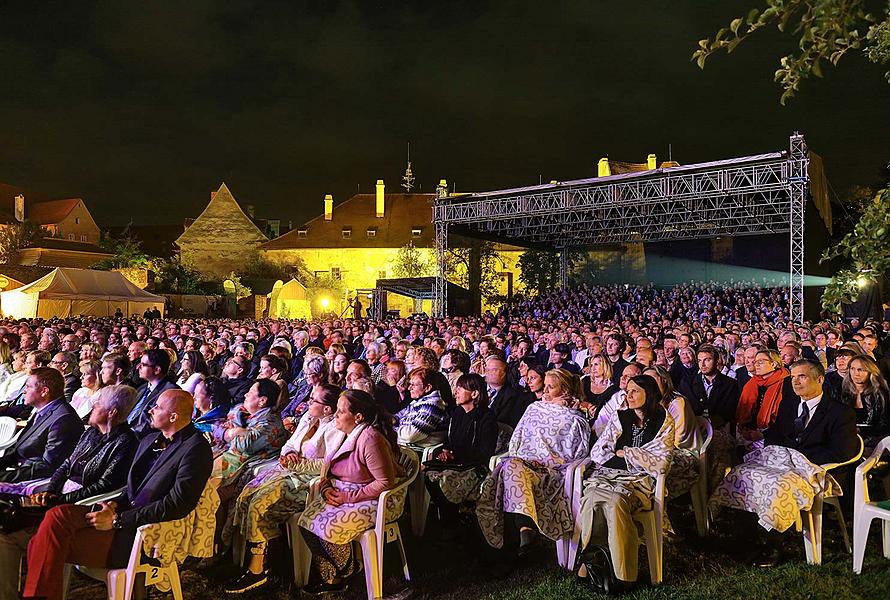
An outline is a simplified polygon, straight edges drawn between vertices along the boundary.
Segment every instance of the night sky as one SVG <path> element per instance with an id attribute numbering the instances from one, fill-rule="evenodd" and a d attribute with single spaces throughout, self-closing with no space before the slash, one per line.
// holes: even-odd
<path id="1" fill-rule="evenodd" d="M 130 2 L 106 0 L 97 2 L 6 2 L 0 13 L 0 181 L 63 197 L 83 197 L 100 224 L 175 223 L 197 215 L 223 180 L 242 204 L 254 204 L 260 216 L 301 222 L 320 213 L 325 192 L 340 201 L 384 177 L 388 191 L 398 191 L 409 139 L 417 183 L 428 192 L 444 177 L 460 191 L 483 190 L 592 176 L 599 156 L 640 163 L 650 151 L 688 163 L 784 149 L 793 130 L 804 132 L 812 149 L 823 155 L 833 189 L 841 195 L 850 184 L 876 184 L 890 155 L 890 89 L 879 67 L 854 54 L 825 71 L 825 79 L 805 82 L 801 94 L 786 107 L 779 106 L 780 89 L 771 79 L 780 57 L 796 42 L 771 30 L 744 43 L 732 55 L 714 55 L 702 72 L 689 59 L 698 42 L 758 2 L 487 2 L 483 0 L 436 2 L 216 2 L 209 0 Z"/>

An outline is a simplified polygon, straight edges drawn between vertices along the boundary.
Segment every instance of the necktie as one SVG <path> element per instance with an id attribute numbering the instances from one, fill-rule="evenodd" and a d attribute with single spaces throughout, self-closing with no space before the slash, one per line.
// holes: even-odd
<path id="1" fill-rule="evenodd" d="M 809 410 L 808 405 L 804 402 L 801 403 L 801 413 L 795 420 L 794 425 L 796 442 L 799 444 L 803 433 L 806 427 L 809 415 Z"/>
<path id="2" fill-rule="evenodd" d="M 488 387 L 489 408 L 494 402 L 494 400 L 497 393 L 497 392 L 498 391 L 491 387 Z"/>
<path id="3" fill-rule="evenodd" d="M 137 402 L 134 408 L 131 412 L 128 417 L 128 423 L 132 425 L 139 417 L 143 411 L 145 402 L 151 392 L 150 388 L 146 385 L 146 389 L 141 398 Z"/>

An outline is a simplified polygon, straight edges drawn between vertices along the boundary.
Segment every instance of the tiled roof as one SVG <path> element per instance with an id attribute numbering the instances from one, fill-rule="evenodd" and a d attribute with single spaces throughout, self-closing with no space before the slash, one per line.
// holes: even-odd
<path id="1" fill-rule="evenodd" d="M 383 218 L 376 217 L 376 194 L 358 194 L 333 207 L 332 221 L 326 221 L 323 214 L 281 236 L 258 246 L 265 250 L 313 248 L 323 247 L 330 248 L 392 248 L 401 247 L 411 241 L 417 246 L 428 247 L 433 245 L 432 208 L 435 194 L 384 194 L 385 209 Z M 415 237 L 412 233 L 412 229 L 420 229 L 420 235 Z M 351 232 L 348 238 L 343 237 L 344 228 Z M 301 236 L 300 230 L 305 230 L 305 236 Z M 369 230 L 374 232 L 373 236 L 367 235 Z"/>
<path id="2" fill-rule="evenodd" d="M 45 195 L 16 186 L 0 183 L 0 222 L 7 223 L 14 221 L 15 207 L 15 197 L 22 194 L 25 198 L 25 217 L 43 225 L 56 224 L 63 220 L 81 200 L 77 198 L 54 200 L 49 200 Z"/>
<path id="3" fill-rule="evenodd" d="M 111 254 L 103 250 L 95 244 L 90 243 L 49 237 L 51 238 L 44 238 L 29 248 L 39 248 L 60 250 L 97 253 L 102 255 L 111 256 Z"/>
<path id="4" fill-rule="evenodd" d="M 52 271 L 54 267 L 35 266 L 10 264 L 0 264 L 0 274 L 23 284 L 27 284 L 39 279 Z"/>

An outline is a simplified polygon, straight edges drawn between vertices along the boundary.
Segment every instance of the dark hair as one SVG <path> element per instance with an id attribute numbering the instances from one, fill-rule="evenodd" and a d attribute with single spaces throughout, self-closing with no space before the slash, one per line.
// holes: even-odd
<path id="1" fill-rule="evenodd" d="M 811 373 L 817 377 L 825 377 L 825 369 L 821 363 L 821 362 L 805 358 L 803 359 L 799 359 L 793 362 L 789 367 L 800 367 L 802 366 L 809 367 Z M 862 357 L 853 357 L 857 359 Z M 866 354 L 866 358 L 869 358 Z"/>
<path id="2" fill-rule="evenodd" d="M 568 356 L 570 355 L 570 349 L 567 343 L 559 343 L 554 346 L 554 350 L 559 353 Z"/>
<path id="3" fill-rule="evenodd" d="M 520 362 L 524 363 L 527 367 L 531 368 L 534 366 L 539 366 L 539 363 L 535 355 L 526 355 L 520 359 Z"/>
<path id="4" fill-rule="evenodd" d="M 191 364 L 192 372 L 194 373 L 198 373 L 205 376 L 209 374 L 209 370 L 203 357 L 197 350 L 189 350 L 184 353 L 184 356 L 188 358 Z"/>
<path id="5" fill-rule="evenodd" d="M 469 355 L 467 353 L 457 349 L 450 349 L 445 352 L 450 358 L 453 367 L 462 373 L 468 373 L 470 369 L 471 363 Z"/>
<path id="6" fill-rule="evenodd" d="M 219 377 L 211 376 L 204 379 L 202 383 L 210 400 L 212 409 L 222 405 L 230 405 L 232 401 L 231 393 L 222 380 Z"/>
<path id="7" fill-rule="evenodd" d="M 270 368 L 278 372 L 283 376 L 287 376 L 287 365 L 284 359 L 274 354 L 265 354 L 259 361 L 266 361 Z"/>
<path id="8" fill-rule="evenodd" d="M 170 355 L 163 349 L 156 348 L 154 349 L 146 349 L 143 354 L 148 360 L 151 366 L 160 368 L 163 375 L 168 373 L 170 366 Z"/>
<path id="9" fill-rule="evenodd" d="M 327 407 L 331 408 L 335 411 L 337 407 L 337 401 L 342 391 L 341 388 L 335 385 L 327 384 L 321 384 L 317 386 L 322 392 L 320 400 Z"/>
<path id="10" fill-rule="evenodd" d="M 109 353 L 102 357 L 102 361 L 110 363 L 115 370 L 120 369 L 122 375 L 127 376 L 131 368 L 131 364 L 127 355 L 119 352 L 115 352 L 113 353 Z"/>
<path id="11" fill-rule="evenodd" d="M 541 378 L 543 380 L 547 371 L 545 367 L 535 362 L 529 365 L 528 370 L 536 372 Z"/>
<path id="12" fill-rule="evenodd" d="M 34 377 L 39 385 L 48 388 L 51 401 L 64 396 L 65 381 L 63 376 L 57 369 L 46 367 L 38 367 L 31 371 L 30 376 Z"/>
<path id="13" fill-rule="evenodd" d="M 269 379 L 258 379 L 256 382 L 258 395 L 262 397 L 266 398 L 266 407 L 273 407 L 277 405 L 278 399 L 281 393 L 281 389 L 277 383 Z"/>
<path id="14" fill-rule="evenodd" d="M 486 381 L 481 375 L 473 373 L 467 373 L 460 376 L 456 382 L 456 386 L 471 392 L 478 392 L 479 395 L 474 405 L 488 406 L 489 399 Z"/>
<path id="15" fill-rule="evenodd" d="M 643 389 L 645 396 L 645 403 L 643 407 L 644 420 L 650 418 L 659 406 L 661 406 L 662 394 L 659 386 L 655 379 L 649 375 L 638 375 L 631 378 L 631 380 L 634 384 Z"/>
<path id="16" fill-rule="evenodd" d="M 370 367 L 366 361 L 362 359 L 352 359 L 349 364 L 357 364 L 361 365 L 362 371 L 362 376 L 366 378 L 371 378 L 371 371 Z"/>
<path id="17" fill-rule="evenodd" d="M 365 422 L 380 433 L 389 443 L 394 453 L 398 454 L 399 450 L 392 417 L 381 404 L 375 401 L 370 394 L 361 390 L 352 389 L 343 391 L 339 396 L 346 399 L 349 406 L 348 410 L 352 415 L 361 414 Z"/>

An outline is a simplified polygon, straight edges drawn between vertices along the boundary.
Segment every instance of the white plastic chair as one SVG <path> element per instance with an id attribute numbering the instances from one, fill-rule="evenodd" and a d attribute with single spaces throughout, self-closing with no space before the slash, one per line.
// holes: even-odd
<path id="1" fill-rule="evenodd" d="M 651 584 L 659 585 L 663 578 L 663 521 L 665 497 L 665 486 L 666 476 L 662 473 L 656 480 L 656 486 L 652 505 L 652 509 L 635 513 L 632 517 L 634 521 L 641 524 L 643 528 L 643 543 L 647 548 Z M 571 491 L 573 519 L 575 526 L 571 539 L 565 541 L 564 559 L 560 566 L 573 571 L 580 549 L 580 507 L 583 488 L 583 474 L 590 463 L 588 458 L 574 464 L 571 480 Z"/>
<path id="2" fill-rule="evenodd" d="M 0 457 L 4 456 L 5 452 L 15 444 L 18 438 L 24 429 L 23 427 L 18 427 L 16 419 L 4 416 L 0 418 Z"/>
<path id="3" fill-rule="evenodd" d="M 833 505 L 836 511 L 847 551 L 850 552 L 850 544 L 845 522 L 838 499 L 834 497 L 824 498 L 821 494 L 817 494 L 809 511 L 801 511 L 801 517 L 806 557 L 809 564 L 821 565 L 822 559 L 822 520 L 823 504 Z M 852 464 L 860 460 L 863 452 L 864 446 L 862 438 L 857 435 L 859 443 L 859 450 L 853 458 L 840 463 L 829 463 L 820 466 L 827 471 Z"/>
<path id="4" fill-rule="evenodd" d="M 397 507 L 392 521 L 387 522 L 385 508 L 387 498 L 409 487 L 417 478 L 419 471 L 419 459 L 415 452 L 406 448 L 401 448 L 400 462 L 408 475 L 405 480 L 394 488 L 383 492 L 378 499 L 378 508 L 376 518 L 375 527 L 364 532 L 359 539 L 359 543 L 362 553 L 364 570 L 368 595 L 369 600 L 382 597 L 382 586 L 383 578 L 382 574 L 384 545 L 389 542 L 397 542 L 399 548 L 405 580 L 410 582 L 410 573 L 398 523 L 398 519 L 404 511 L 404 500 Z"/>
<path id="5" fill-rule="evenodd" d="M 890 448 L 890 435 L 879 443 L 869 458 L 857 467 L 855 477 L 853 545 L 853 571 L 857 574 L 861 574 L 866 544 L 872 521 L 877 518 L 881 520 L 883 556 L 890 560 L 890 510 L 878 507 L 876 503 L 870 501 L 866 478 L 868 472 L 877 464 L 884 452 Z"/>
<path id="6" fill-rule="evenodd" d="M 63 570 L 63 593 L 62 600 L 67 600 L 68 588 L 72 571 L 75 567 L 87 576 L 100 581 L 106 581 L 108 600 L 131 600 L 137 575 L 144 574 L 144 587 L 160 584 L 167 580 L 170 584 L 174 600 L 183 600 L 178 564 L 174 561 L 168 564 L 154 565 L 144 561 L 143 550 L 144 535 L 153 524 L 138 526 L 127 567 L 120 569 L 89 568 L 66 564 Z M 121 489 L 80 501 L 77 505 L 87 506 L 117 498 L 126 488 Z M 212 522 L 208 527 L 213 527 Z"/>
<path id="7" fill-rule="evenodd" d="M 707 506 L 708 496 L 709 465 L 707 452 L 713 438 L 713 428 L 709 419 L 699 415 L 698 422 L 701 437 L 704 441 L 699 449 L 699 477 L 697 481 L 689 491 L 695 516 L 697 532 L 700 537 L 706 537 L 709 532 L 709 515 Z"/>

